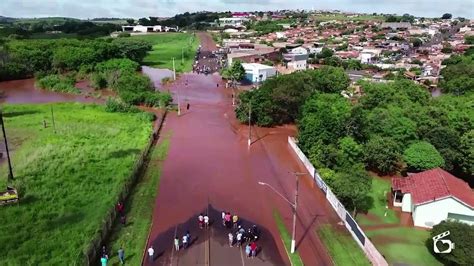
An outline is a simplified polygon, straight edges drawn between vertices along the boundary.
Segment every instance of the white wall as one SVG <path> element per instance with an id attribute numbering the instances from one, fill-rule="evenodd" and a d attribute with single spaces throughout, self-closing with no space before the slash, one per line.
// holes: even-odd
<path id="1" fill-rule="evenodd" d="M 307 68 L 307 64 L 306 60 L 299 60 L 301 61 L 296 61 L 288 62 L 288 67 L 289 67 L 296 70 L 305 70 Z"/>
<path id="2" fill-rule="evenodd" d="M 430 228 L 434 225 L 438 224 L 442 221 L 447 219 L 448 213 L 463 214 L 463 215 L 474 216 L 474 210 L 468 207 L 462 203 L 451 197 L 429 203 L 417 206 L 415 206 L 413 213 L 413 220 L 415 226 L 426 227 Z"/>

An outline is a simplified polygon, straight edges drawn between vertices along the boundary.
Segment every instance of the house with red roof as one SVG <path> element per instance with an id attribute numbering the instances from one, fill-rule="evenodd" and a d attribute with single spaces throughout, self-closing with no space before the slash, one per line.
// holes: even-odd
<path id="1" fill-rule="evenodd" d="M 410 212 L 415 226 L 431 228 L 442 221 L 450 219 L 470 224 L 474 224 L 474 193 L 467 183 L 444 170 L 440 168 L 437 168 L 404 177 L 400 177 L 392 178 L 392 189 L 393 205 L 401 208 L 403 212 Z"/>

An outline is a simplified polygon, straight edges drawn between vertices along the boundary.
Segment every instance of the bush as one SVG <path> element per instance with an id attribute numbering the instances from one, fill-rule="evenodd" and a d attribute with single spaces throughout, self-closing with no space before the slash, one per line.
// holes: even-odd
<path id="1" fill-rule="evenodd" d="M 119 33 L 117 37 L 122 38 L 126 37 L 130 37 L 131 35 L 131 34 L 126 32 L 122 32 L 120 33 Z"/>
<path id="2" fill-rule="evenodd" d="M 408 164 L 408 169 L 417 171 L 421 171 L 431 169 L 438 167 L 442 167 L 446 164 L 443 158 L 433 145 L 428 142 L 424 141 L 420 141 L 410 145 L 405 151 L 403 155 L 404 161 Z"/>
<path id="3" fill-rule="evenodd" d="M 109 97 L 106 102 L 106 106 L 105 109 L 107 112 L 111 112 L 130 113 L 134 113 L 139 112 L 139 109 L 137 107 L 127 104 L 122 101 L 118 99 Z"/>
<path id="4" fill-rule="evenodd" d="M 93 73 L 91 76 L 91 86 L 95 89 L 102 89 L 107 87 L 107 81 L 106 76 L 102 73 Z"/>
<path id="5" fill-rule="evenodd" d="M 140 69 L 140 65 L 136 62 L 126 58 L 122 58 L 118 59 L 111 59 L 107 61 L 99 63 L 96 65 L 95 70 L 101 72 L 107 73 L 111 71 L 119 71 L 123 74 L 128 73 L 133 73 L 139 70 Z"/>
<path id="6" fill-rule="evenodd" d="M 75 87 L 75 79 L 71 76 L 49 75 L 40 79 L 36 82 L 36 86 L 42 89 L 49 90 L 57 92 L 76 93 L 80 93 L 80 90 Z"/>
<path id="7" fill-rule="evenodd" d="M 433 237 L 446 231 L 450 231 L 450 235 L 447 238 L 455 244 L 455 248 L 450 253 L 440 254 L 433 254 L 438 258 L 446 265 L 472 265 L 472 262 L 474 262 L 474 226 L 463 223 L 451 221 L 443 221 L 432 228 L 431 233 L 431 237 L 427 239 L 426 244 L 431 253 L 433 250 Z M 438 242 L 438 247 L 441 252 L 447 248 L 446 244 L 442 247 L 440 242 Z"/>

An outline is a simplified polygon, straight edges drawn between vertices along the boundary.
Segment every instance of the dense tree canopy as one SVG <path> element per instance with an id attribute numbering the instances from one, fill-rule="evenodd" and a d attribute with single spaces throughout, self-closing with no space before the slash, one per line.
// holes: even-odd
<path id="1" fill-rule="evenodd" d="M 415 171 L 422 171 L 439 167 L 444 167 L 445 163 L 443 158 L 433 145 L 428 142 L 421 141 L 411 144 L 404 152 L 403 157 L 408 166 L 408 169 Z"/>
<path id="2" fill-rule="evenodd" d="M 474 92 L 474 55 L 468 55 L 464 56 L 456 56 L 451 59 L 444 62 L 448 65 L 440 71 L 443 79 L 440 85 L 444 92 L 449 92 L 458 95 L 470 92 Z"/>

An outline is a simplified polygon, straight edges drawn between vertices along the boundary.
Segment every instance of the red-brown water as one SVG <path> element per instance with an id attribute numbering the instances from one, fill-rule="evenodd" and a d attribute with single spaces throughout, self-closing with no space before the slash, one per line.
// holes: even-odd
<path id="1" fill-rule="evenodd" d="M 91 90 L 88 86 L 86 82 L 79 82 L 78 87 L 83 89 L 85 93 L 81 94 L 75 94 L 61 93 L 44 90 L 35 88 L 35 79 L 25 79 L 21 80 L 17 80 L 0 82 L 0 91 L 3 95 L 0 99 L 0 103 L 38 103 L 61 102 L 72 102 L 99 103 L 104 101 L 86 94 L 90 94 Z"/>
<path id="2" fill-rule="evenodd" d="M 295 178 L 290 172 L 305 172 L 303 167 L 287 144 L 287 136 L 295 134 L 295 128 L 290 126 L 274 128 L 252 128 L 252 146 L 247 148 L 248 127 L 236 121 L 231 102 L 231 92 L 227 90 L 218 75 L 183 74 L 176 83 L 162 88 L 172 92 L 176 103 L 179 90 L 182 112 L 179 118 L 175 112 L 168 115 L 161 133 L 162 138 L 169 135 L 170 145 L 168 155 L 163 164 L 161 179 L 153 216 L 153 223 L 148 244 L 153 245 L 158 256 L 153 265 L 175 265 L 204 264 L 206 252 L 210 253 L 210 265 L 241 265 L 245 264 L 252 265 L 290 265 L 273 216 L 274 209 L 280 213 L 287 228 L 291 230 L 291 207 L 267 187 L 258 185 L 259 181 L 266 182 L 292 200 L 295 187 Z M 209 247 L 200 244 L 188 251 L 176 254 L 171 251 L 173 236 L 175 232 L 180 236 L 187 230 L 195 230 L 196 217 L 201 212 L 206 212 L 209 207 L 210 217 L 215 223 L 216 227 L 220 226 L 218 210 L 226 210 L 261 226 L 267 230 L 266 238 L 261 244 L 263 249 L 258 260 L 241 260 L 238 249 L 228 247 L 225 243 L 225 237 L 215 230 L 205 233 L 193 231 L 190 235 L 199 235 L 200 239 L 211 236 Z M 315 231 L 320 224 L 329 223 L 337 224 L 338 220 L 322 193 L 308 176 L 301 176 L 297 223 L 297 249 L 306 265 L 331 265 L 332 261 Z M 186 110 L 184 103 L 187 99 L 191 109 Z M 207 49 L 204 41 L 203 49 Z"/>

